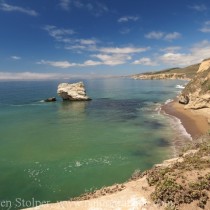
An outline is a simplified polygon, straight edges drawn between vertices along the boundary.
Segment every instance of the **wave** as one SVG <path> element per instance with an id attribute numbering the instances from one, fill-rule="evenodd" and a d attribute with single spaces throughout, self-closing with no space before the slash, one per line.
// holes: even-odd
<path id="1" fill-rule="evenodd" d="M 166 105 L 167 104 L 174 101 L 173 99 L 167 99 L 164 104 Z"/>
<path id="2" fill-rule="evenodd" d="M 176 88 L 179 89 L 184 89 L 186 87 L 182 85 L 176 85 Z"/>
<path id="3" fill-rule="evenodd" d="M 180 119 L 174 116 L 170 115 L 166 113 L 162 110 L 163 115 L 167 117 L 169 121 L 169 124 L 173 131 L 174 135 L 172 138 L 172 140 L 174 156 L 177 156 L 182 148 L 188 143 L 192 141 L 192 136 L 187 132 Z"/>

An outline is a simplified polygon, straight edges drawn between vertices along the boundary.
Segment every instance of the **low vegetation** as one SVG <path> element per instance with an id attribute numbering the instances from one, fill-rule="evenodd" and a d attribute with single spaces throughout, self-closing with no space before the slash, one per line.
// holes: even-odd
<path id="1" fill-rule="evenodd" d="M 190 146 L 190 150 L 186 153 L 182 154 L 179 159 L 182 160 L 175 163 L 167 167 L 155 167 L 152 169 L 145 172 L 147 176 L 147 180 L 150 186 L 154 186 L 155 188 L 154 192 L 151 195 L 152 200 L 156 203 L 161 205 L 163 204 L 167 204 L 166 210 L 180 209 L 182 204 L 189 204 L 195 202 L 198 207 L 204 209 L 210 196 L 210 147 L 209 140 L 201 143 Z"/>

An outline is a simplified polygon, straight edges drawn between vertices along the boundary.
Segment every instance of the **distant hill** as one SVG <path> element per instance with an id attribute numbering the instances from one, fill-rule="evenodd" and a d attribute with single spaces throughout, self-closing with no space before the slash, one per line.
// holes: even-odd
<path id="1" fill-rule="evenodd" d="M 199 68 L 200 64 L 200 63 L 192 65 L 182 68 L 177 67 L 164 70 L 152 72 L 148 72 L 139 74 L 132 75 L 131 78 L 138 79 L 192 79 L 195 75 Z"/>

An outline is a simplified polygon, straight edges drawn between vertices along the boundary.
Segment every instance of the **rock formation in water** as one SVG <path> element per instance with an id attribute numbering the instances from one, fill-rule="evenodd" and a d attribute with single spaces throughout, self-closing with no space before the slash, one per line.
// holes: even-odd
<path id="1" fill-rule="evenodd" d="M 43 101 L 47 102 L 55 102 L 56 100 L 56 98 L 54 97 L 50 97 L 52 98 L 48 98 Z"/>
<path id="2" fill-rule="evenodd" d="M 76 83 L 71 83 L 73 84 L 67 83 L 62 83 L 58 85 L 58 87 L 57 91 L 58 95 L 62 97 L 63 100 L 76 101 L 86 101 L 91 100 L 86 94 L 86 92 L 85 87 L 83 82 L 80 82 Z"/>
<path id="3" fill-rule="evenodd" d="M 189 98 L 189 103 L 184 107 L 187 109 L 195 109 L 206 108 L 210 108 L 210 59 L 206 59 L 208 60 L 204 60 L 200 65 L 196 75 L 194 77 L 187 85 L 179 97 L 179 99 L 183 98 L 183 96 L 188 96 Z"/>

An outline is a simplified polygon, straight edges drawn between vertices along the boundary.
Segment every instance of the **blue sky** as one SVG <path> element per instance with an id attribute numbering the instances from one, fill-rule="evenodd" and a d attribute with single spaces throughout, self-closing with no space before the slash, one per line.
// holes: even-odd
<path id="1" fill-rule="evenodd" d="M 210 56 L 210 0 L 204 0 L 87 0 L 0 0 L 0 23 L 2 27 L 0 31 L 0 79 L 46 79 L 80 77 L 95 77 L 117 75 L 128 75 L 142 72 L 158 70 L 174 67 L 180 67 L 197 63 Z"/>

